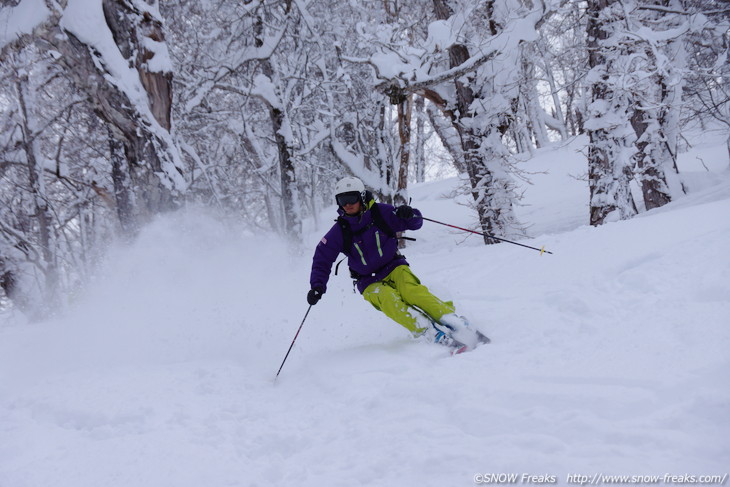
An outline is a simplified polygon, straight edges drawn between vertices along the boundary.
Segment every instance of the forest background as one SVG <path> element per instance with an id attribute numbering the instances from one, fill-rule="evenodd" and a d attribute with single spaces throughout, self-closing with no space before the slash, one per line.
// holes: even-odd
<path id="1" fill-rule="evenodd" d="M 514 215 L 521 198 L 515 180 L 531 178 L 522 166 L 535 150 L 585 134 L 586 224 L 595 225 L 628 218 L 681 197 L 687 190 L 677 169 L 677 156 L 692 146 L 688 128 L 730 132 L 730 66 L 728 59 L 730 12 L 727 2 L 710 0 L 432 0 L 207 0 L 164 2 L 140 0 L 2 0 L 0 12 L 0 307 L 18 309 L 32 319 L 42 319 L 63 309 L 71 296 L 87 283 L 112 242 L 132 239 L 157 215 L 192 205 L 208 207 L 256 232 L 276 232 L 285 238 L 292 252 L 302 252 L 303 222 L 331 204 L 333 180 L 346 175 L 356 175 L 384 201 L 400 205 L 409 201 L 408 184 L 457 173 L 473 210 L 473 228 L 500 237 L 526 237 L 527 227 Z"/>

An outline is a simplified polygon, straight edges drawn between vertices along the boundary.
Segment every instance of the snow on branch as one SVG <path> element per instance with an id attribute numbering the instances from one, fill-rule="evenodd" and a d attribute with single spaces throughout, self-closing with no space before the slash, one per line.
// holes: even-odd
<path id="1" fill-rule="evenodd" d="M 201 103 L 214 87 L 220 86 L 222 81 L 241 70 L 246 64 L 255 61 L 265 61 L 271 57 L 281 42 L 286 32 L 286 26 L 273 35 L 264 38 L 261 47 L 252 47 L 223 62 L 211 80 L 202 82 L 192 98 L 185 105 L 185 111 L 188 112 L 192 110 Z"/>
<path id="2" fill-rule="evenodd" d="M 435 86 L 446 81 L 457 79 L 462 76 L 477 69 L 485 63 L 495 58 L 500 53 L 496 49 L 484 54 L 472 57 L 460 65 L 443 72 L 435 76 L 421 79 L 408 85 L 408 91 L 413 92 Z"/>
<path id="3" fill-rule="evenodd" d="M 125 59 L 115 41 L 112 33 L 106 21 L 102 6 L 102 2 L 98 0 L 69 0 L 59 24 L 62 29 L 72 34 L 81 42 L 89 46 L 93 47 L 98 56 L 94 56 L 97 66 L 102 73 L 107 72 L 105 78 L 123 92 L 138 111 L 150 122 L 155 120 L 150 110 L 146 91 L 143 87 L 137 70 Z"/>
<path id="4" fill-rule="evenodd" d="M 687 15 L 694 15 L 698 13 L 701 13 L 705 15 L 715 15 L 726 14 L 730 13 L 730 8 L 724 9 L 706 11 L 694 12 L 683 10 L 678 10 L 658 5 L 639 5 L 636 9 L 642 10 L 646 10 L 659 12 L 668 14 Z"/>
<path id="5" fill-rule="evenodd" d="M 373 188 L 381 188 L 382 184 L 375 172 L 365 169 L 366 165 L 362 154 L 356 154 L 350 151 L 335 137 L 330 137 L 330 147 L 333 154 L 348 170 L 352 174 L 362 180 L 366 187 Z"/>
<path id="6" fill-rule="evenodd" d="M 272 109 L 283 110 L 284 106 L 276 93 L 276 88 L 271 80 L 266 76 L 262 74 L 255 75 L 252 86 L 248 90 L 244 90 L 230 84 L 222 83 L 218 83 L 211 85 L 210 89 L 217 89 L 230 92 L 245 97 L 253 97 L 258 99 Z"/>
<path id="7" fill-rule="evenodd" d="M 276 88 L 275 86 L 269 77 L 263 74 L 257 74 L 253 80 L 253 84 L 250 90 L 251 95 L 262 99 L 266 104 L 272 108 L 280 110 L 284 110 L 284 107 L 276 92 Z"/>
<path id="8" fill-rule="evenodd" d="M 14 7 L 6 7 L 0 8 L 0 49 L 4 49 L 9 44 L 16 41 L 21 37 L 25 35 L 31 34 L 33 30 L 49 18 L 51 13 L 43 0 L 24 0 Z"/>
<path id="9" fill-rule="evenodd" d="M 392 96 L 403 96 L 408 93 L 415 93 L 458 78 L 475 71 L 484 64 L 494 59 L 503 52 L 516 48 L 522 41 L 530 41 L 536 39 L 537 33 L 534 27 L 544 14 L 541 10 L 535 10 L 521 19 L 514 20 L 506 30 L 489 39 L 488 46 L 484 47 L 480 53 L 471 57 L 459 65 L 435 75 L 426 74 L 425 66 L 431 66 L 433 62 L 425 62 L 421 57 L 412 54 L 407 57 L 401 53 L 378 53 L 366 58 L 342 56 L 343 60 L 358 64 L 367 64 L 373 67 L 376 78 L 382 81 L 375 87 Z M 431 44 L 444 37 L 441 33 L 437 36 L 433 33 L 443 31 L 442 26 L 437 29 L 431 27 L 429 40 Z M 456 40 L 449 38 L 446 47 Z"/>

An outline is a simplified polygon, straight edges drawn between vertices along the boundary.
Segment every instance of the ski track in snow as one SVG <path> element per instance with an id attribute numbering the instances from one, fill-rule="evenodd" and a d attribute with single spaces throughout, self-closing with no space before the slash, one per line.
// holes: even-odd
<path id="1" fill-rule="evenodd" d="M 66 317 L 40 324 L 22 324 L 9 318 L 0 328 L 0 487 L 82 486 L 473 485 L 477 473 L 551 474 L 565 485 L 568 474 L 693 475 L 725 474 L 730 464 L 730 391 L 728 387 L 730 300 L 730 174 L 689 172 L 696 191 L 666 207 L 599 228 L 585 227 L 587 184 L 570 176 L 580 173 L 580 157 L 568 147 L 543 151 L 529 165 L 536 173 L 518 212 L 535 238 L 525 242 L 555 252 L 550 256 L 507 244 L 485 247 L 475 238 L 426 222 L 405 252 L 416 273 L 437 295 L 450 300 L 494 341 L 455 358 L 442 348 L 419 343 L 353 293 L 349 278 L 333 275 L 326 296 L 312 311 L 276 384 L 274 375 L 303 317 L 311 252 L 326 228 L 309 231 L 304 255 L 290 257 L 283 245 L 271 238 L 246 235 L 198 210 L 165 217 L 150 226 L 131 247 L 115 249 L 96 282 Z M 470 212 L 447 196 L 455 181 L 427 183 L 413 189 L 414 204 L 427 216 L 459 225 L 471 225 Z"/>

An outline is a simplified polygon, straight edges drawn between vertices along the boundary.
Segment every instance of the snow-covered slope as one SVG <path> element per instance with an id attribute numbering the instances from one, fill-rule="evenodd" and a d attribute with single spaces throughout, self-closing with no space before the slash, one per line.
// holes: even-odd
<path id="1" fill-rule="evenodd" d="M 525 167 L 535 173 L 519 212 L 534 238 L 526 243 L 554 251 L 550 256 L 508 244 L 486 247 L 479 240 L 427 222 L 405 252 L 418 276 L 439 296 L 448 299 L 494 340 L 492 344 L 453 358 L 442 348 L 411 341 L 403 330 L 365 303 L 344 275 L 333 277 L 327 295 L 311 312 L 277 383 L 272 379 L 305 313 L 311 251 L 325 229 L 311 230 L 305 256 L 292 256 L 274 238 L 252 236 L 194 209 L 158 220 L 132 246 L 116 248 L 92 289 L 79 297 L 71 315 L 43 324 L 21 325 L 9 321 L 0 325 L 0 487 L 254 486 L 401 485 L 438 486 L 473 485 L 475 474 L 547 474 L 563 485 L 570 475 L 725 475 L 730 457 L 730 256 L 730 177 L 726 159 L 710 172 L 691 171 L 695 192 L 665 208 L 598 228 L 585 227 L 587 191 L 579 154 L 571 146 L 545 149 Z M 449 195 L 456 181 L 427 183 L 413 189 L 414 204 L 429 217 L 469 226 L 470 212 Z"/>

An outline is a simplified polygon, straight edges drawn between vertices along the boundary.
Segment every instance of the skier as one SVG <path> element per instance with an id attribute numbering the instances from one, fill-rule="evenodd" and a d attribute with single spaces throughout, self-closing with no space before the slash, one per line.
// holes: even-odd
<path id="1" fill-rule="evenodd" d="M 407 205 L 397 207 L 387 204 L 375 202 L 371 192 L 366 190 L 361 180 L 354 177 L 345 177 L 335 185 L 335 194 L 339 216 L 336 222 L 318 244 L 315 250 L 310 278 L 311 288 L 307 295 L 309 305 L 315 305 L 326 291 L 331 269 L 340 252 L 347 256 L 351 274 L 362 296 L 376 308 L 407 329 L 415 337 L 423 336 L 430 341 L 454 347 L 461 351 L 475 347 L 479 341 L 486 342 L 486 337 L 471 329 L 466 319 L 456 314 L 453 302 L 440 300 L 425 287 L 411 270 L 405 258 L 398 250 L 397 232 L 420 229 L 423 223 L 421 212 Z"/>

